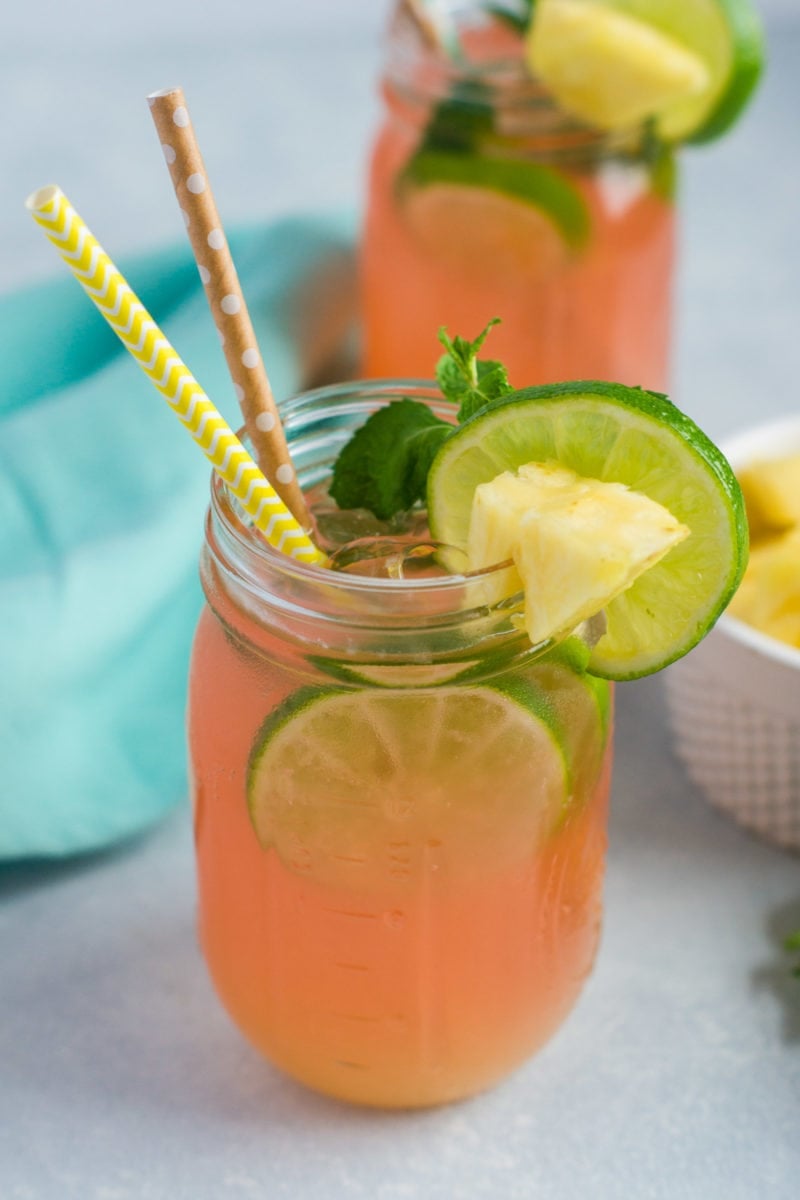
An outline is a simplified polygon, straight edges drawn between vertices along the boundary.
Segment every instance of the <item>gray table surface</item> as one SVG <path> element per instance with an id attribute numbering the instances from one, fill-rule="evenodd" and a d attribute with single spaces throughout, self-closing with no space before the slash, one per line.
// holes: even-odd
<path id="1" fill-rule="evenodd" d="M 789 976 L 780 938 L 800 921 L 800 861 L 745 835 L 706 806 L 671 753 L 661 678 L 619 688 L 619 723 L 604 940 L 596 969 L 571 1020 L 541 1054 L 496 1091 L 464 1104 L 428 1113 L 390 1115 L 353 1110 L 307 1093 L 263 1064 L 232 1028 L 215 1001 L 195 942 L 191 836 L 185 808 L 144 839 L 117 852 L 56 866 L 25 864 L 0 867 L 0 1197 L 4 1200 L 335 1200 L 339 1197 L 535 1200 L 790 1200 L 800 1179 L 800 985 Z M 366 143 L 375 118 L 376 19 L 341 30 L 268 29 L 270 15 L 237 29 L 235 3 L 222 29 L 170 29 L 156 40 L 119 14 L 115 33 L 65 55 L 57 37 L 35 37 L 38 6 L 0 44 L 0 102 L 16 115 L 1 135 L 0 215 L 9 237 L 0 278 L 2 289 L 53 273 L 52 252 L 19 221 L 19 203 L 30 188 L 56 178 L 117 254 L 179 235 L 162 164 L 155 162 L 143 94 L 172 81 L 186 85 L 227 220 L 358 202 Z M 715 436 L 796 407 L 800 330 L 797 223 L 800 19 L 785 6 L 771 28 L 772 70 L 756 106 L 732 138 L 686 157 L 674 397 Z"/>

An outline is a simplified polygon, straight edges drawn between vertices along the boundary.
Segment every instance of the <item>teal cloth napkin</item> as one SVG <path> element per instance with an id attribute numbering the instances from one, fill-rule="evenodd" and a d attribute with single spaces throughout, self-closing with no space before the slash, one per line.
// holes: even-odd
<path id="1" fill-rule="evenodd" d="M 0 775 L 0 859 L 66 855 L 100 848 L 141 831 L 187 796 L 184 714 L 191 637 L 202 600 L 197 571 L 210 468 L 179 422 L 64 267 L 62 279 L 0 298 Z M 305 385 L 342 331 L 352 297 L 351 223 L 343 219 L 289 220 L 234 232 L 229 239 L 276 398 L 285 397 Z M 120 263 L 121 270 L 209 395 L 235 428 L 241 422 L 225 362 L 188 244 Z"/>

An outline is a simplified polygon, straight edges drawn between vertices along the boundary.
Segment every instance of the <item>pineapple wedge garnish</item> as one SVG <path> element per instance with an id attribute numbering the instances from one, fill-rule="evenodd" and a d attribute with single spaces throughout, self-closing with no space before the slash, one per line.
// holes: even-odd
<path id="1" fill-rule="evenodd" d="M 512 560 L 518 577 L 510 583 L 525 590 L 525 630 L 534 644 L 570 631 L 600 611 L 691 532 L 662 505 L 620 483 L 585 478 L 555 462 L 523 464 L 516 473 L 506 471 L 476 489 L 472 506 L 467 551 L 471 571 Z"/>

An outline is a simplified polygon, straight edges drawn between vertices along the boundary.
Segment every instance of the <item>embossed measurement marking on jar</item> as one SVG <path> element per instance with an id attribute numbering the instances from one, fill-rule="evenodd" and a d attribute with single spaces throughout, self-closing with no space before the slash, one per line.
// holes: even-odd
<path id="1" fill-rule="evenodd" d="M 399 838 L 383 843 L 383 858 L 389 872 L 380 889 L 385 899 L 396 898 L 404 903 L 379 909 L 325 905 L 320 909 L 333 924 L 327 928 L 326 940 L 335 942 L 326 958 L 336 983 L 329 989 L 330 1003 L 320 1015 L 320 1025 L 328 1024 L 332 1064 L 339 1070 L 378 1071 L 394 1058 L 415 1058 L 426 1075 L 442 1071 L 447 1038 L 436 980 L 441 968 L 441 949 L 432 891 L 443 878 L 444 848 L 440 840 L 431 838 L 420 844 L 409 838 Z M 340 939 L 358 939 L 359 958 L 342 957 Z M 399 996 L 391 981 L 397 979 L 398 964 L 404 962 L 408 985 Z M 351 1054 L 357 1043 L 358 1055 Z"/>
<path id="2" fill-rule="evenodd" d="M 322 911 L 330 913 L 339 916 L 357 919 L 374 920 L 378 920 L 378 915 L 373 913 L 355 911 L 323 907 Z"/>

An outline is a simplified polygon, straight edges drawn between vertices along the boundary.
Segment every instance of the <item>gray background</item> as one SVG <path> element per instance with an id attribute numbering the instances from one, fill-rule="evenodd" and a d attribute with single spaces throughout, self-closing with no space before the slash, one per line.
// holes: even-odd
<path id="1" fill-rule="evenodd" d="M 746 1200 L 795 1198 L 800 1164 L 800 987 L 788 978 L 779 940 L 800 918 L 800 862 L 745 836 L 706 807 L 672 756 L 660 678 L 619 688 L 619 731 L 604 943 L 596 971 L 572 1019 L 546 1050 L 504 1086 L 470 1103 L 431 1113 L 390 1116 L 353 1111 L 307 1094 L 266 1067 L 229 1026 L 211 994 L 194 940 L 191 838 L 185 810 L 144 840 L 117 853 L 49 869 L 29 865 L 0 869 L 0 1197 L 4 1200 L 324 1200 L 331 1198 L 495 1200 Z M 225 3 L 56 4 L 49 0 L 5 12 L 0 43 L 0 229 L 0 291 L 62 271 L 21 207 L 26 193 L 45 182 L 59 182 L 114 256 L 183 235 L 144 100 L 146 92 L 177 82 L 185 87 L 226 224 L 292 211 L 358 207 L 369 135 L 377 117 L 378 35 L 388 5 L 372 0 Z M 714 436 L 796 408 L 800 319 L 797 230 L 800 13 L 795 0 L 769 0 L 772 70 L 756 104 L 734 134 L 717 146 L 685 153 L 674 395 Z"/>
<path id="2" fill-rule="evenodd" d="M 229 226 L 291 211 L 350 210 L 360 207 L 365 156 L 379 112 L 375 86 L 380 64 L 380 39 L 390 0 L 226 0 L 225 4 L 202 5 L 193 0 L 144 0 L 132 7 L 105 0 L 80 0 L 69 8 L 53 0 L 6 5 L 0 23 L 0 227 L 6 235 L 0 259 L 0 292 L 54 274 L 53 252 L 21 207 L 27 193 L 49 181 L 59 183 L 113 257 L 184 235 L 146 104 L 146 93 L 167 86 L 184 86 L 223 220 Z M 674 397 L 717 437 L 748 422 L 757 404 L 785 413 L 795 404 L 789 388 L 800 361 L 796 332 L 798 296 L 796 215 L 800 209 L 797 120 L 800 102 L 797 72 L 800 10 L 796 0 L 761 0 L 770 35 L 773 69 L 754 106 L 734 134 L 719 144 L 685 154 L 681 272 L 679 279 Z"/>

